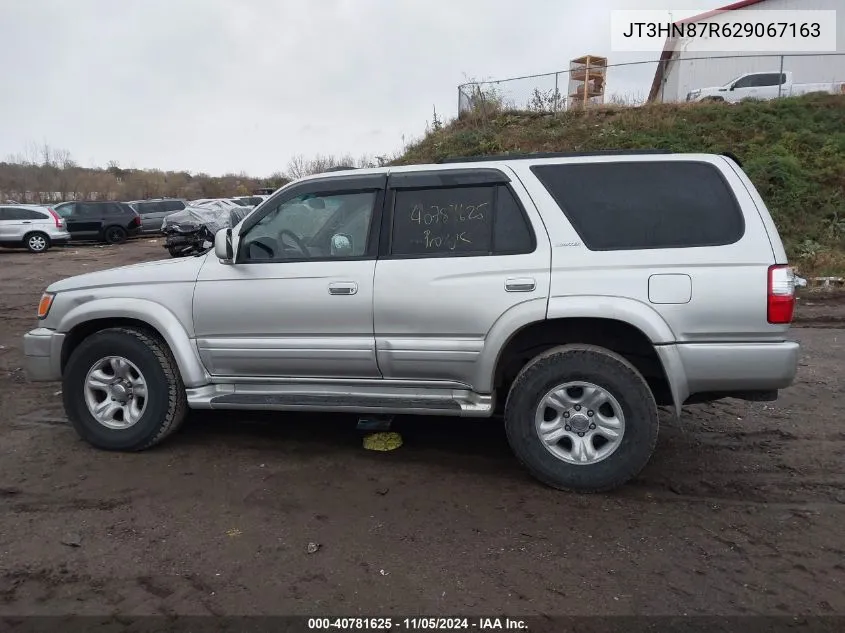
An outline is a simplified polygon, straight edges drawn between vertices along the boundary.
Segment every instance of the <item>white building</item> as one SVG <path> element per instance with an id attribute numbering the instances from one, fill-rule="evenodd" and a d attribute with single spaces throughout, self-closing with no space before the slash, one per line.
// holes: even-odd
<path id="1" fill-rule="evenodd" d="M 735 21 L 738 12 L 749 9 L 772 10 L 836 10 L 837 55 L 783 53 L 782 61 L 780 52 L 751 57 L 752 53 L 730 52 L 721 53 L 705 50 L 701 40 L 696 38 L 681 40 L 674 38 L 667 39 L 649 94 L 649 101 L 666 102 L 684 101 L 688 92 L 702 87 L 722 86 L 744 73 L 792 71 L 794 83 L 807 83 L 845 81 L 845 0 L 742 0 L 722 8 L 698 15 L 682 22 L 697 22 L 705 19 L 709 22 L 726 23 Z"/>

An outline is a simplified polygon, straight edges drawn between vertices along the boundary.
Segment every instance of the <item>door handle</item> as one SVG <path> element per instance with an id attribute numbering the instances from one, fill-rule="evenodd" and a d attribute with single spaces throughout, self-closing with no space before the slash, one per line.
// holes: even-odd
<path id="1" fill-rule="evenodd" d="M 33 222 L 29 221 L 22 221 L 22 224 L 30 224 Z"/>
<path id="2" fill-rule="evenodd" d="M 536 287 L 536 281 L 532 278 L 512 278 L 506 280 L 505 285 L 506 292 L 532 292 Z"/>
<path id="3" fill-rule="evenodd" d="M 358 289 L 357 283 L 353 282 L 337 282 L 329 284 L 328 289 L 329 294 L 334 295 L 353 295 L 357 293 Z"/>

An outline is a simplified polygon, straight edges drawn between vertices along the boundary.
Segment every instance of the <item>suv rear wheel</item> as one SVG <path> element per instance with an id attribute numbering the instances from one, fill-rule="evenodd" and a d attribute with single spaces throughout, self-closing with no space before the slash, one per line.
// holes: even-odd
<path id="1" fill-rule="evenodd" d="M 160 442 L 177 429 L 186 415 L 187 405 L 184 385 L 172 354 L 163 342 L 144 331 L 132 328 L 112 328 L 97 332 L 82 342 L 73 352 L 64 371 L 62 394 L 67 415 L 80 436 L 95 447 L 108 450 L 136 451 L 148 448 Z"/>
<path id="2" fill-rule="evenodd" d="M 127 234 L 126 230 L 119 226 L 110 226 L 105 229 L 104 234 L 104 241 L 110 244 L 117 244 L 125 242 L 127 238 Z"/>
<path id="3" fill-rule="evenodd" d="M 537 479 L 555 488 L 583 492 L 599 492 L 617 488 L 636 476 L 648 462 L 656 444 L 659 422 L 656 402 L 646 381 L 633 365 L 616 353 L 600 347 L 585 345 L 568 345 L 555 348 L 537 357 L 524 367 L 512 385 L 505 408 L 505 424 L 509 442 L 517 457 Z"/>
<path id="4" fill-rule="evenodd" d="M 28 251 L 35 253 L 39 253 L 47 251 L 51 245 L 49 237 L 45 234 L 40 232 L 34 232 L 26 235 L 24 242 Z"/>

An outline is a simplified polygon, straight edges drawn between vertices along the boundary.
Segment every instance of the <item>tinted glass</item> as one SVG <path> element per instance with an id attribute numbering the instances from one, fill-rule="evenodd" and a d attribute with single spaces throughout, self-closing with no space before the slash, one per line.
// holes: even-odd
<path id="1" fill-rule="evenodd" d="M 243 238 L 239 257 L 246 261 L 277 260 L 307 260 L 347 257 L 361 257 L 366 254 L 373 209 L 376 196 L 374 191 L 348 194 L 302 195 L 282 202 L 250 229 Z"/>
<path id="2" fill-rule="evenodd" d="M 169 211 L 176 211 L 181 210 L 185 208 L 184 202 L 177 200 L 169 200 L 167 201 L 163 201 L 160 205 L 161 209 L 166 212 Z"/>
<path id="3" fill-rule="evenodd" d="M 101 217 L 102 213 L 100 206 L 95 203 L 78 203 L 76 213 L 73 215 L 83 218 L 96 218 Z"/>
<path id="4" fill-rule="evenodd" d="M 48 218 L 49 214 L 46 212 L 41 212 L 31 209 L 17 209 L 18 219 L 25 220 L 43 220 Z"/>
<path id="5" fill-rule="evenodd" d="M 75 204 L 71 203 L 72 204 L 61 205 L 54 207 L 55 212 L 62 217 L 69 217 L 74 214 Z"/>
<path id="6" fill-rule="evenodd" d="M 508 186 L 500 185 L 498 189 L 494 222 L 494 242 L 493 249 L 496 254 L 507 254 L 528 253 L 533 251 L 535 247 L 535 239 L 521 206 Z"/>
<path id="7" fill-rule="evenodd" d="M 769 73 L 757 75 L 757 80 L 755 85 L 760 86 L 776 86 L 783 82 L 784 76 L 778 73 Z"/>
<path id="8" fill-rule="evenodd" d="M 157 213 L 162 211 L 162 203 L 152 202 L 142 202 L 140 203 L 136 203 L 134 206 L 138 213 L 143 216 L 144 215 L 152 213 Z"/>
<path id="9" fill-rule="evenodd" d="M 744 88 L 751 87 L 756 85 L 756 75 L 750 75 L 740 79 L 734 84 L 734 88 Z"/>
<path id="10" fill-rule="evenodd" d="M 11 219 L 10 214 L 10 209 L 5 207 L 0 207 L 0 221 L 10 220 Z"/>
<path id="11" fill-rule="evenodd" d="M 494 186 L 407 190 L 396 190 L 394 198 L 392 244 L 391 253 L 395 255 L 442 255 L 468 253 L 488 254 L 491 249 L 494 199 Z"/>
<path id="12" fill-rule="evenodd" d="M 531 169 L 555 200 L 590 250 L 626 250 L 726 245 L 738 241 L 744 233 L 744 218 L 735 198 L 718 170 L 710 164 L 693 162 L 666 161 L 662 162 L 623 162 L 535 166 Z"/>
<path id="13" fill-rule="evenodd" d="M 5 208 L 4 218 L 5 220 L 18 221 L 31 218 L 28 218 L 24 209 L 12 207 Z"/>

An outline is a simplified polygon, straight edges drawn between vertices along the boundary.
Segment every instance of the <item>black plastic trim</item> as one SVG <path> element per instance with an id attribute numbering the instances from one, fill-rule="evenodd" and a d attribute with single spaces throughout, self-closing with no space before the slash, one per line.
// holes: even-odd
<path id="1" fill-rule="evenodd" d="M 506 184 L 511 181 L 510 177 L 499 169 L 489 168 L 472 169 L 437 170 L 391 173 L 387 185 L 392 189 L 407 189 L 438 188 L 500 184 Z"/>

